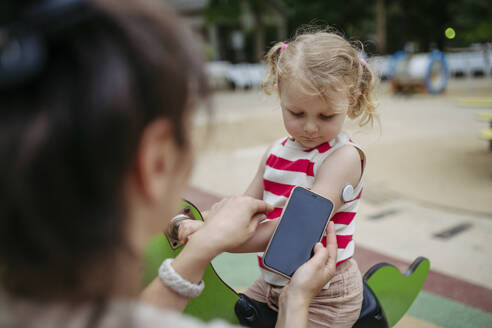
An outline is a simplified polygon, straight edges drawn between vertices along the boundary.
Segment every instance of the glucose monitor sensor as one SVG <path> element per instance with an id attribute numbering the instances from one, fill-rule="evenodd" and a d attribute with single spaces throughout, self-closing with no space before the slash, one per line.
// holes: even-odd
<path id="1" fill-rule="evenodd" d="M 342 190 L 341 197 L 344 202 L 347 202 L 353 200 L 354 196 L 354 189 L 352 185 L 345 185 Z"/>

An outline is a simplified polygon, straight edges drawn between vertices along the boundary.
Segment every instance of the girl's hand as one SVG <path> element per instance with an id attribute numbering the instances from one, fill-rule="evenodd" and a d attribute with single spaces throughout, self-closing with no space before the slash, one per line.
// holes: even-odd
<path id="1" fill-rule="evenodd" d="M 333 222 L 330 222 L 326 230 L 327 236 L 327 247 L 325 248 L 321 243 L 317 243 L 314 248 L 314 256 L 307 262 L 300 267 L 295 273 L 287 286 L 282 293 L 281 298 L 281 302 L 287 298 L 292 298 L 308 306 L 313 298 L 318 295 L 322 288 L 332 279 L 336 272 L 337 245 L 336 240 L 336 236 Z"/>
<path id="2" fill-rule="evenodd" d="M 260 221 L 265 215 L 273 210 L 273 207 L 265 202 L 248 196 L 234 196 L 223 199 L 214 205 L 206 214 L 206 220 L 202 227 L 194 233 L 193 239 L 200 238 L 206 239 L 208 245 L 213 245 L 218 253 L 240 246 L 252 236 L 256 229 Z"/>
<path id="3" fill-rule="evenodd" d="M 198 230 L 204 225 L 204 221 L 194 220 L 190 220 L 192 219 L 188 220 L 184 220 L 180 222 L 178 230 L 178 238 L 180 242 L 185 243 L 188 241 L 192 234 L 196 232 Z"/>

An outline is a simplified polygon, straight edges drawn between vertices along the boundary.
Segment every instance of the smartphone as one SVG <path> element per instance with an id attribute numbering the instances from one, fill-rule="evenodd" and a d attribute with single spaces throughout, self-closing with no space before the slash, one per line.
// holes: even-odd
<path id="1" fill-rule="evenodd" d="M 263 265 L 267 268 L 284 276 L 289 279 L 299 267 L 310 259 L 315 244 L 320 241 L 327 226 L 333 210 L 333 204 L 330 200 L 304 188 L 300 187 L 295 187 L 292 192 L 284 209 L 278 225 L 268 245 L 263 257 Z"/>

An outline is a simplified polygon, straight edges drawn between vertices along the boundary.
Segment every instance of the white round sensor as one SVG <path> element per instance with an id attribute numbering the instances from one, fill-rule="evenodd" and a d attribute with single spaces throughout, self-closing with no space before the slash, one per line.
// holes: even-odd
<path id="1" fill-rule="evenodd" d="M 342 200 L 345 202 L 353 200 L 354 196 L 354 189 L 352 185 L 347 185 L 343 187 L 342 192 Z"/>

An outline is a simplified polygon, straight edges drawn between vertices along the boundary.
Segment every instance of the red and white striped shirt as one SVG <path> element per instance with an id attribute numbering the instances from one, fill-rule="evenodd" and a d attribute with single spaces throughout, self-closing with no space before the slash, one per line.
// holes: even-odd
<path id="1" fill-rule="evenodd" d="M 352 145 L 364 153 L 360 146 L 354 144 L 345 132 L 341 132 L 338 136 L 330 141 L 310 149 L 303 146 L 291 138 L 283 138 L 274 143 L 265 163 L 265 170 L 263 178 L 264 187 L 263 200 L 276 208 L 267 217 L 267 219 L 275 219 L 279 218 L 293 188 L 297 186 L 312 188 L 318 170 L 323 161 L 337 149 L 348 144 Z M 362 160 L 362 175 L 358 185 L 354 187 L 354 194 L 355 198 L 344 203 L 332 217 L 335 226 L 338 248 L 337 265 L 351 258 L 354 253 L 354 242 L 353 237 L 355 229 L 354 218 L 358 209 L 363 186 L 365 161 L 365 155 Z M 265 281 L 273 285 L 282 286 L 287 284 L 288 280 L 282 276 L 263 268 L 261 260 L 263 253 L 258 253 L 259 264 Z M 326 236 L 322 236 L 322 243 L 326 246 Z M 327 288 L 328 284 L 323 288 Z"/>

